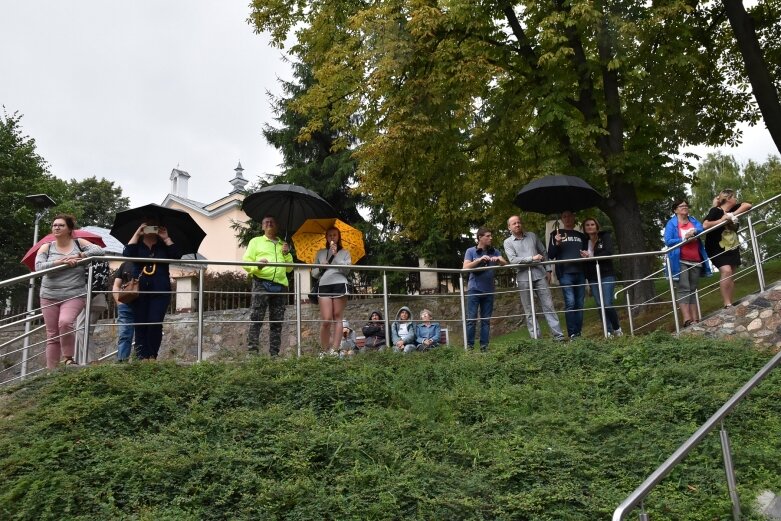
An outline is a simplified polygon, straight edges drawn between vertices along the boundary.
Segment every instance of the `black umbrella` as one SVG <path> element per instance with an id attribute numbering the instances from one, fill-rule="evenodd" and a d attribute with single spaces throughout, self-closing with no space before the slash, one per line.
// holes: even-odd
<path id="1" fill-rule="evenodd" d="M 522 210 L 545 214 L 561 213 L 566 210 L 576 211 L 596 206 L 601 201 L 602 196 L 586 182 L 578 177 L 565 175 L 549 175 L 532 181 L 522 188 L 515 197 L 514 202 Z"/>
<path id="2" fill-rule="evenodd" d="M 286 237 L 294 232 L 308 219 L 337 217 L 336 211 L 327 201 L 314 192 L 298 185 L 286 184 L 268 185 L 243 199 L 242 210 L 251 218 L 260 223 L 265 215 L 271 215 L 276 219 L 279 235 Z"/>
<path id="3" fill-rule="evenodd" d="M 110 234 L 126 245 L 142 223 L 147 219 L 155 219 L 159 225 L 166 227 L 172 240 L 179 248 L 182 255 L 197 253 L 198 249 L 206 234 L 190 215 L 186 212 L 153 204 L 143 206 L 123 211 L 116 214 Z"/>

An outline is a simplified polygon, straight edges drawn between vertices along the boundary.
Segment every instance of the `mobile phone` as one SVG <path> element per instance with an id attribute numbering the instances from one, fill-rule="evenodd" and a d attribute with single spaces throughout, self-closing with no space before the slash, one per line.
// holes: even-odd
<path id="1" fill-rule="evenodd" d="M 158 232 L 158 226 L 145 226 L 143 230 L 144 235 L 145 234 L 157 234 Z"/>

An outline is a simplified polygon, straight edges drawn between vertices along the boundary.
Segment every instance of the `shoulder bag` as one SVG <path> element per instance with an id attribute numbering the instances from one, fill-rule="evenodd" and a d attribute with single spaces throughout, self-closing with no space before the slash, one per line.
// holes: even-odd
<path id="1" fill-rule="evenodd" d="M 124 282 L 120 287 L 120 291 L 117 300 L 121 303 L 128 304 L 135 300 L 139 295 L 139 278 L 131 278 L 128 282 Z"/>

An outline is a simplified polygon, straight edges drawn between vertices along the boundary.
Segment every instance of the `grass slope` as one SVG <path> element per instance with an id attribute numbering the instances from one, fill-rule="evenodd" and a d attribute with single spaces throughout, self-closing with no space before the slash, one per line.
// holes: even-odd
<path id="1" fill-rule="evenodd" d="M 315 520 L 466 519 L 571 520 L 608 519 L 616 505 L 770 358 L 742 345 L 656 333 L 642 338 L 560 344 L 518 340 L 481 356 L 446 347 L 432 353 L 398 356 L 382 353 L 346 361 L 310 359 L 271 361 L 262 357 L 243 364 L 203 363 L 187 367 L 158 363 L 95 367 L 43 376 L 0 396 L 0 519 L 139 519 L 144 520 L 275 519 Z M 762 489 L 781 490 L 781 404 L 778 399 L 779 376 L 770 376 L 728 421 L 743 507 Z M 717 434 L 713 434 L 645 503 L 654 520 L 710 520 L 731 518 Z"/>

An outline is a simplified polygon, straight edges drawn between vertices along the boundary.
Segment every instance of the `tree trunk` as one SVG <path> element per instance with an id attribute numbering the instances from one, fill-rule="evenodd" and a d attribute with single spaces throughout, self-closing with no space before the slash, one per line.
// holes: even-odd
<path id="1" fill-rule="evenodd" d="M 616 241 L 619 246 L 622 254 L 641 252 L 645 251 L 645 243 L 640 223 L 643 219 L 633 185 L 620 181 L 615 181 L 610 184 L 611 197 L 607 206 L 603 209 L 611 219 L 615 229 Z M 620 259 L 622 280 L 627 281 L 622 285 L 628 285 L 649 275 L 652 271 L 654 258 L 647 256 Z M 652 282 L 648 281 L 636 285 L 630 290 L 631 302 L 637 304 L 646 302 L 655 297 L 655 290 Z"/>
<path id="2" fill-rule="evenodd" d="M 748 77 L 752 86 L 753 93 L 762 114 L 765 124 L 769 131 L 778 151 L 781 152 L 781 103 L 765 62 L 754 27 L 753 20 L 746 11 L 741 0 L 723 0 L 723 4 L 743 59 Z"/>

